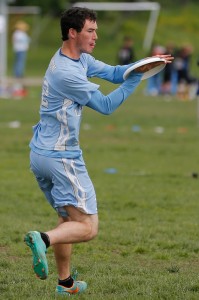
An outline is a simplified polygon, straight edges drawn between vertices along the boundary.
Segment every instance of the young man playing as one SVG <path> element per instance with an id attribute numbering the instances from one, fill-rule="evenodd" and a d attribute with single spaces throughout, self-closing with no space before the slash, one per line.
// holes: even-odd
<path id="1" fill-rule="evenodd" d="M 83 105 L 87 106 L 103 114 L 110 114 L 131 95 L 140 82 L 142 74 L 133 72 L 124 82 L 123 74 L 130 65 L 113 67 L 94 59 L 91 55 L 97 41 L 97 25 L 95 12 L 85 8 L 78 8 L 74 7 L 63 13 L 61 18 L 62 46 L 54 55 L 44 77 L 40 110 L 40 121 L 34 128 L 34 134 L 30 144 L 31 151 L 30 155 L 31 167 L 40 187 L 48 201 L 58 214 L 58 223 L 57 227 L 44 233 L 33 231 L 28 232 L 25 237 L 26 244 L 31 248 L 33 256 L 33 267 L 35 272 L 40 279 L 46 279 L 48 275 L 48 266 L 46 256 L 46 251 L 49 246 L 53 246 L 58 273 L 58 284 L 56 288 L 56 293 L 67 296 L 80 293 L 86 289 L 87 285 L 84 281 L 78 281 L 70 275 L 70 261 L 72 244 L 89 241 L 97 235 L 98 229 L 98 220 L 96 196 L 93 185 L 89 177 L 82 157 L 82 153 L 79 144 L 79 130 Z M 119 87 L 106 96 L 98 90 L 99 86 L 88 81 L 88 77 L 95 76 L 116 83 L 122 83 Z M 169 55 L 164 55 L 165 59 L 170 62 Z"/>

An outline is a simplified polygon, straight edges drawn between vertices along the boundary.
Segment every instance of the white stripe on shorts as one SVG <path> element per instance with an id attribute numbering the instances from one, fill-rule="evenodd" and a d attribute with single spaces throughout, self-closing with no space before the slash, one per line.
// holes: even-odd
<path id="1" fill-rule="evenodd" d="M 84 213 L 87 212 L 86 207 L 86 193 L 84 189 L 81 185 L 78 178 L 75 167 L 75 163 L 73 159 L 67 160 L 66 158 L 62 158 L 63 163 L 66 174 L 70 181 L 73 188 L 74 193 L 75 197 L 77 200 L 77 204 L 78 208 L 84 212 Z"/>

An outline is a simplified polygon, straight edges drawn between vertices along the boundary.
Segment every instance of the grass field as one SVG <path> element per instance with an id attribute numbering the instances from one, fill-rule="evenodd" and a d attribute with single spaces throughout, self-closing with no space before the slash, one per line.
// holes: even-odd
<path id="1" fill-rule="evenodd" d="M 147 97 L 143 95 L 143 84 L 133 96 L 111 116 L 103 116 L 86 108 L 84 110 L 81 133 L 81 142 L 85 160 L 91 177 L 95 186 L 98 200 L 100 223 L 99 236 L 89 243 L 74 245 L 73 265 L 79 270 L 79 278 L 87 281 L 89 288 L 79 299 L 105 300 L 122 299 L 136 300 L 141 299 L 151 300 L 162 299 L 199 299 L 199 255 L 198 228 L 199 194 L 198 179 L 192 176 L 192 172 L 199 173 L 199 150 L 198 127 L 196 117 L 196 101 L 184 102 L 178 100 L 161 97 Z M 57 278 L 52 249 L 48 253 L 50 274 L 46 281 L 41 281 L 36 278 L 31 268 L 31 253 L 23 241 L 24 234 L 29 230 L 46 230 L 56 225 L 56 215 L 46 202 L 29 169 L 29 151 L 28 144 L 32 134 L 31 127 L 38 119 L 40 88 L 31 88 L 27 99 L 20 100 L 0 99 L 0 109 L 1 113 L 0 128 L 1 141 L 0 148 L 1 159 L 0 164 L 0 206 L 1 218 L 0 241 L 0 299 L 7 300 L 41 299 L 46 300 L 55 299 L 54 292 Z M 103 85 L 102 89 L 106 92 L 113 88 L 109 85 Z M 20 128 L 11 128 L 17 124 Z"/>

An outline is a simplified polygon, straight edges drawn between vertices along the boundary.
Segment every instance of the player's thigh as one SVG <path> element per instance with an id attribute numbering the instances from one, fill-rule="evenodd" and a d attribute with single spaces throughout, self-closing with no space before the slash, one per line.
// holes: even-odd
<path id="1" fill-rule="evenodd" d="M 89 215 L 84 213 L 83 213 L 76 208 L 72 206 L 68 206 L 64 207 L 64 209 L 66 212 L 66 217 L 64 217 L 60 215 L 58 215 L 58 219 L 57 226 L 58 226 L 63 223 L 72 221 L 83 222 L 88 222 L 92 224 L 97 230 L 98 228 L 98 214 Z"/>
<path id="2" fill-rule="evenodd" d="M 65 209 L 66 210 L 69 217 L 71 221 L 74 221 L 81 222 L 89 224 L 92 228 L 92 231 L 96 233 L 98 232 L 98 214 L 86 214 L 82 212 L 75 207 L 71 206 L 66 206 Z"/>

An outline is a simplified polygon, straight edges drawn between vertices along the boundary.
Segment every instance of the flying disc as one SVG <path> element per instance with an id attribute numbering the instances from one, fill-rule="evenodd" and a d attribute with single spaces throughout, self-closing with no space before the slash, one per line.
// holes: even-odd
<path id="1" fill-rule="evenodd" d="M 142 80 L 149 78 L 160 72 L 162 70 L 163 70 L 166 65 L 166 60 L 158 57 L 148 57 L 150 58 L 143 59 L 134 64 L 125 71 L 123 75 L 124 80 L 127 79 L 127 78 L 132 71 L 138 72 L 139 73 L 143 73 L 143 75 L 141 79 Z"/>

